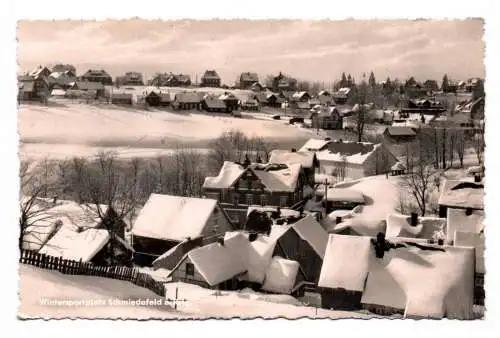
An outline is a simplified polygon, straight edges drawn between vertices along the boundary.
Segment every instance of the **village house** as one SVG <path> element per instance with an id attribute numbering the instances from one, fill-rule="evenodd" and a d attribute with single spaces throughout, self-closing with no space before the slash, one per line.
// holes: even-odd
<path id="1" fill-rule="evenodd" d="M 438 245 L 427 245 L 419 239 L 411 242 L 394 241 L 389 244 L 390 248 L 380 259 L 372 255 L 365 287 L 361 300 L 363 309 L 381 315 L 388 316 L 398 314 L 410 319 L 439 319 L 443 318 L 465 320 L 474 319 L 473 306 L 473 289 L 474 253 L 472 248 L 455 247 Z"/>
<path id="2" fill-rule="evenodd" d="M 342 87 L 344 88 L 340 88 L 337 92 L 333 93 L 333 99 L 336 104 L 346 104 L 352 93 L 352 89 L 348 87 Z"/>
<path id="3" fill-rule="evenodd" d="M 271 151 L 270 154 L 268 163 L 275 164 L 289 163 L 290 164 L 299 163 L 301 166 L 308 183 L 311 187 L 314 186 L 314 176 L 316 171 L 319 167 L 319 162 L 316 157 L 315 153 L 306 151 L 297 151 L 294 147 L 290 151 L 288 150 L 276 149 Z"/>
<path id="4" fill-rule="evenodd" d="M 67 71 L 59 72 L 53 72 L 49 75 L 48 79 L 49 85 L 51 89 L 67 89 L 69 88 L 71 83 L 75 82 L 77 78 L 75 73 L 71 70 L 65 70 Z"/>
<path id="5" fill-rule="evenodd" d="M 325 90 L 323 90 L 318 93 L 318 97 L 317 97 L 321 105 L 328 106 L 330 106 L 334 104 L 334 101 L 332 96 L 331 93 Z"/>
<path id="6" fill-rule="evenodd" d="M 178 244 L 188 239 L 193 239 L 201 236 L 205 237 L 214 236 L 232 230 L 232 225 L 227 215 L 219 205 L 216 200 L 207 198 L 193 198 L 156 194 L 152 194 L 140 212 L 132 228 L 133 244 L 136 251 L 136 263 L 142 265 L 149 265 L 157 258 Z"/>
<path id="7" fill-rule="evenodd" d="M 259 79 L 257 73 L 249 72 L 245 72 L 240 75 L 239 80 L 239 87 L 242 89 L 249 89 L 254 83 L 258 83 Z"/>
<path id="8" fill-rule="evenodd" d="M 126 72 L 124 75 L 116 78 L 116 83 L 122 86 L 144 86 L 144 82 L 142 73 L 137 72 Z"/>
<path id="9" fill-rule="evenodd" d="M 92 93 L 92 96 L 96 99 L 100 97 L 104 97 L 105 95 L 105 88 L 103 84 L 99 82 L 81 81 L 77 81 L 69 84 L 69 90 L 76 91 L 81 91 L 89 93 Z"/>
<path id="10" fill-rule="evenodd" d="M 310 117 L 308 113 L 310 112 L 310 106 L 308 102 L 296 101 L 292 101 L 287 104 L 290 109 L 289 115 L 293 116 L 289 123 L 299 122 L 303 123 L 305 118 Z"/>
<path id="11" fill-rule="evenodd" d="M 131 265 L 134 249 L 125 241 L 125 222 L 119 218 L 115 210 L 105 205 L 80 205 L 71 201 L 58 201 L 56 205 L 47 211 L 47 218 L 58 224 L 53 233 L 43 245 L 38 252 L 48 255 L 72 260 L 88 262 L 101 266 L 118 265 Z"/>
<path id="12" fill-rule="evenodd" d="M 203 186 L 204 195 L 220 202 L 222 207 L 229 215 L 233 224 L 238 228 L 242 228 L 246 221 L 248 207 L 252 205 L 290 207 L 303 200 L 304 187 L 306 180 L 300 164 L 269 164 L 251 163 L 247 160 L 243 164 L 225 161 L 217 177 L 206 177 Z"/>
<path id="13" fill-rule="evenodd" d="M 400 126 L 390 126 L 385 129 L 383 134 L 385 139 L 388 141 L 395 143 L 410 142 L 415 140 L 417 134 L 414 129 L 410 127 Z"/>
<path id="14" fill-rule="evenodd" d="M 446 109 L 441 102 L 435 100 L 429 99 L 411 99 L 407 101 L 407 107 L 401 109 L 401 114 L 406 115 L 410 114 L 431 115 L 435 116 L 444 113 Z"/>
<path id="15" fill-rule="evenodd" d="M 474 182 L 458 180 L 446 180 L 442 186 L 440 196 L 438 201 L 439 207 L 439 217 L 446 218 L 448 209 L 460 209 L 464 211 L 473 211 L 477 210 L 482 211 L 484 210 L 484 185 L 480 182 Z M 479 177 L 477 180 L 480 181 Z"/>
<path id="16" fill-rule="evenodd" d="M 455 108 L 455 112 L 454 116 L 457 114 L 461 114 L 466 115 L 468 119 L 475 120 L 479 120 L 484 118 L 484 113 L 485 97 L 483 96 L 476 99 L 471 99 L 464 102 L 459 103 Z"/>
<path id="17" fill-rule="evenodd" d="M 260 83 L 256 82 L 251 85 L 250 89 L 255 92 L 260 92 L 264 90 L 264 88 Z"/>
<path id="18" fill-rule="evenodd" d="M 340 113 L 336 107 L 319 107 L 319 109 L 316 109 L 311 112 L 312 128 L 316 129 L 333 130 L 339 130 L 343 129 L 343 119 Z"/>
<path id="19" fill-rule="evenodd" d="M 27 74 L 26 75 L 38 80 L 39 78 L 43 78 L 44 80 L 48 82 L 49 81 L 49 77 L 51 73 L 51 71 L 46 67 L 40 65 Z"/>
<path id="20" fill-rule="evenodd" d="M 161 84 L 164 86 L 173 87 L 187 87 L 191 86 L 191 79 L 190 75 L 182 74 L 168 74 L 170 75 L 166 78 L 165 83 Z"/>
<path id="21" fill-rule="evenodd" d="M 358 206 L 366 203 L 365 199 L 362 193 L 356 189 L 348 188 L 341 188 L 325 187 L 325 190 L 319 189 L 316 190 L 316 196 L 321 198 L 322 204 L 326 214 L 338 210 L 352 210 Z"/>
<path id="22" fill-rule="evenodd" d="M 183 92 L 179 93 L 176 93 L 174 99 L 171 104 L 176 110 L 201 110 L 201 106 L 202 108 L 200 93 L 194 92 Z"/>
<path id="23" fill-rule="evenodd" d="M 220 87 L 221 85 L 221 79 L 217 72 L 214 70 L 206 70 L 202 77 L 201 76 L 201 81 L 200 86 L 203 87 Z"/>
<path id="24" fill-rule="evenodd" d="M 341 310 L 357 310 L 361 309 L 361 300 L 370 266 L 370 262 L 374 253 L 370 237 L 351 236 L 330 234 L 328 240 L 318 284 L 318 288 L 321 295 L 321 307 L 326 309 Z"/>
<path id="25" fill-rule="evenodd" d="M 149 106 L 156 107 L 166 107 L 170 105 L 171 103 L 171 94 L 167 92 L 155 91 L 150 91 L 145 97 L 145 101 Z"/>
<path id="26" fill-rule="evenodd" d="M 96 82 L 100 83 L 104 85 L 112 85 L 113 83 L 112 77 L 104 70 L 103 69 L 99 70 L 97 70 L 89 69 L 86 73 L 81 76 L 81 80 L 84 81 L 92 82 Z"/>
<path id="27" fill-rule="evenodd" d="M 391 175 L 393 176 L 397 176 L 406 174 L 407 170 L 406 165 L 401 162 L 396 162 L 391 168 Z"/>
<path id="28" fill-rule="evenodd" d="M 36 77 L 28 75 L 23 75 L 18 77 L 18 101 L 35 101 L 46 102 L 47 99 L 50 93 L 49 90 L 49 85 L 46 78 L 42 76 L 38 76 Z"/>
<path id="29" fill-rule="evenodd" d="M 246 239 L 241 233 L 228 238 L 224 238 L 219 241 L 195 248 L 186 254 L 168 276 L 174 281 L 179 281 L 187 283 L 199 285 L 205 288 L 223 290 L 238 290 L 239 278 L 247 272 L 246 261 Z"/>
<path id="30" fill-rule="evenodd" d="M 226 93 L 220 95 L 219 98 L 221 100 L 225 103 L 229 113 L 235 110 L 238 110 L 240 104 L 240 100 L 232 93 L 228 92 L 224 92 Z"/>
<path id="31" fill-rule="evenodd" d="M 227 107 L 225 102 L 221 99 L 212 95 L 207 95 L 204 96 L 204 97 L 201 104 L 203 110 L 207 111 L 208 112 L 226 112 L 228 111 L 228 107 Z"/>
<path id="32" fill-rule="evenodd" d="M 311 139 L 299 150 L 304 151 L 315 151 L 320 164 L 319 173 L 345 178 L 356 179 L 368 176 L 383 174 L 390 171 L 390 169 L 397 161 L 396 157 L 382 144 L 377 144 L 365 142 L 355 142 L 339 140 L 333 141 L 329 139 L 321 140 Z"/>
<path id="33" fill-rule="evenodd" d="M 259 109 L 259 102 L 255 99 L 254 98 L 250 98 L 241 102 L 241 108 L 246 110 L 253 111 L 258 111 Z"/>

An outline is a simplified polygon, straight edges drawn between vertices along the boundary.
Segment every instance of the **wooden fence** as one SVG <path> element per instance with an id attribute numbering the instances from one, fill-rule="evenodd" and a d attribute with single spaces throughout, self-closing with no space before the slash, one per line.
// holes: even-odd
<path id="1" fill-rule="evenodd" d="M 81 275 L 102 277 L 126 281 L 148 289 L 160 296 L 165 297 L 166 291 L 163 283 L 154 279 L 148 274 L 139 272 L 136 268 L 132 268 L 124 266 L 97 266 L 89 262 L 78 261 L 65 259 L 62 257 L 55 257 L 28 250 L 21 250 L 19 263 L 31 265 L 39 268 L 59 271 L 64 274 L 73 275 Z"/>

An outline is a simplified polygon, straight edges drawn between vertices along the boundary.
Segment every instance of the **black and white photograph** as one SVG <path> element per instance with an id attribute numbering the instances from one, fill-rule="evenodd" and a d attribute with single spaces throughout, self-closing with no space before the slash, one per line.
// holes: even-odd
<path id="1" fill-rule="evenodd" d="M 333 20 L 291 19 L 246 20 L 234 19 L 19 20 L 17 24 L 17 93 L 19 148 L 19 178 L 19 206 L 18 235 L 19 319 L 135 319 L 184 320 L 244 318 L 379 319 L 427 319 L 484 320 L 489 295 L 485 290 L 485 138 L 486 84 L 484 19 L 355 19 Z"/>

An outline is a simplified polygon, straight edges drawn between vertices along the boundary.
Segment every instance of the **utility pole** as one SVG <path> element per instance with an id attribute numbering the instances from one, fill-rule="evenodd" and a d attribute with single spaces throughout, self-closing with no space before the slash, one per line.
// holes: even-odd
<path id="1" fill-rule="evenodd" d="M 328 190 L 328 180 L 326 177 L 325 182 L 325 194 L 324 198 L 325 202 L 325 219 L 328 215 L 328 202 L 327 198 Z"/>

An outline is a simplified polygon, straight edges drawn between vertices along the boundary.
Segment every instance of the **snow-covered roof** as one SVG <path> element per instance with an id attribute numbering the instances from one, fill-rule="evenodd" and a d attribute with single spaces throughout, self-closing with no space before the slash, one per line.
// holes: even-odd
<path id="1" fill-rule="evenodd" d="M 386 237 L 389 238 L 393 237 L 416 238 L 432 239 L 435 234 L 441 233 L 444 237 L 446 225 L 446 218 L 428 217 L 418 217 L 417 224 L 414 226 L 411 225 L 411 217 L 407 215 L 392 213 L 387 216 L 386 229 Z"/>
<path id="2" fill-rule="evenodd" d="M 64 96 L 66 95 L 66 91 L 62 89 L 53 89 L 51 92 L 51 96 Z"/>
<path id="3" fill-rule="evenodd" d="M 302 147 L 299 151 L 301 152 L 312 151 L 318 151 L 325 148 L 331 141 L 329 140 L 316 139 L 312 138 L 307 141 Z"/>
<path id="4" fill-rule="evenodd" d="M 296 151 L 280 150 L 273 150 L 270 154 L 269 163 L 281 164 L 294 163 L 300 163 L 303 168 L 312 168 L 314 164 L 315 154 L 311 152 L 301 151 L 298 152 Z"/>
<path id="5" fill-rule="evenodd" d="M 286 259 L 277 256 L 272 258 L 271 262 L 268 267 L 263 285 L 262 284 L 262 289 L 266 291 L 271 292 L 285 294 L 290 294 L 295 285 L 297 275 L 299 268 L 299 262 Z"/>
<path id="6" fill-rule="evenodd" d="M 133 235 L 138 236 L 167 240 L 182 241 L 189 237 L 194 238 L 200 236 L 207 224 L 207 222 L 216 209 L 217 205 L 217 201 L 212 199 L 175 196 L 156 194 L 151 194 L 148 200 L 140 212 L 133 226 L 132 231 Z"/>
<path id="7" fill-rule="evenodd" d="M 52 233 L 56 230 L 57 224 L 55 219 L 45 213 L 38 214 L 35 210 L 35 214 L 30 221 L 30 225 L 24 229 L 23 242 L 23 249 L 29 250 L 38 251 L 47 241 Z"/>
<path id="8" fill-rule="evenodd" d="M 374 236 L 379 232 L 385 232 L 385 224 L 387 215 L 391 213 L 395 213 L 398 206 L 400 193 L 398 183 L 388 178 L 384 175 L 366 177 L 355 181 L 339 183 L 333 187 L 342 188 L 351 188 L 357 190 L 362 193 L 369 202 L 363 205 L 358 206 L 356 212 L 352 213 L 351 217 L 342 220 L 342 223 L 336 224 L 332 224 L 326 227 L 334 231 L 339 231 L 346 228 L 350 228 L 361 235 Z"/>
<path id="9" fill-rule="evenodd" d="M 231 187 L 236 181 L 245 171 L 250 170 L 255 174 L 266 188 L 271 191 L 292 192 L 295 190 L 298 180 L 301 168 L 300 163 L 280 164 L 276 164 L 272 163 L 268 164 L 263 164 L 255 163 L 251 164 L 245 169 L 242 165 L 235 163 L 225 161 L 217 177 L 206 177 L 203 187 L 206 188 L 222 189 Z"/>
<path id="10" fill-rule="evenodd" d="M 306 92 L 308 91 L 302 91 L 298 92 L 295 92 L 292 96 L 292 98 L 297 99 L 299 99 L 306 95 L 310 95 Z"/>
<path id="11" fill-rule="evenodd" d="M 75 228 L 65 224 L 56 233 L 40 250 L 40 253 L 57 257 L 62 257 L 66 259 L 76 260 L 89 261 L 103 248 L 110 239 L 110 235 L 106 229 L 87 229 L 80 232 Z"/>
<path id="12" fill-rule="evenodd" d="M 324 184 L 326 180 L 327 183 L 328 181 L 328 184 L 332 184 L 338 181 L 339 180 L 335 177 L 330 175 L 315 173 L 314 178 L 315 183 L 318 184 Z"/>
<path id="13" fill-rule="evenodd" d="M 341 288 L 351 291 L 363 291 L 366 278 L 368 273 L 370 260 L 373 253 L 370 237 L 351 236 L 331 234 L 330 233 L 318 284 L 319 287 L 332 289 Z"/>
<path id="14" fill-rule="evenodd" d="M 485 273 L 484 257 L 485 245 L 485 240 L 484 233 L 475 233 L 463 231 L 456 231 L 453 239 L 454 245 L 458 246 L 471 247 L 475 248 L 475 269 L 476 273 Z"/>
<path id="15" fill-rule="evenodd" d="M 243 235 L 237 235 L 225 240 L 224 245 L 217 242 L 193 249 L 187 255 L 197 270 L 203 277 L 210 286 L 216 285 L 246 271 L 246 265 L 244 261 L 246 246 L 240 244 L 246 240 Z"/>
<path id="16" fill-rule="evenodd" d="M 391 168 L 391 170 L 406 170 L 406 166 L 401 162 L 396 162 Z"/>
<path id="17" fill-rule="evenodd" d="M 438 318 L 472 319 L 474 280 L 474 251 L 470 248 L 439 246 L 444 251 L 424 250 L 411 246 L 393 249 L 385 253 L 384 257 L 372 263 L 368 277 L 365 292 L 362 298 L 362 303 L 389 306 L 405 309 L 405 316 L 419 318 L 423 317 Z"/>
<path id="18" fill-rule="evenodd" d="M 359 191 L 355 189 L 347 188 L 327 188 L 327 192 L 324 198 L 328 201 L 335 202 L 343 202 L 358 203 L 362 204 L 366 202 L 365 201 L 363 194 Z"/>
<path id="19" fill-rule="evenodd" d="M 308 215 L 303 218 L 292 225 L 292 227 L 302 239 L 309 243 L 316 253 L 322 258 L 324 257 L 327 244 L 328 240 L 328 234 L 316 220 L 312 215 Z"/>
<path id="20" fill-rule="evenodd" d="M 447 208 L 447 239 L 451 240 L 455 237 L 455 232 L 458 231 L 474 233 L 478 234 L 484 230 L 484 224 L 485 214 L 483 210 L 469 210 L 470 214 L 468 214 L 467 210 L 461 209 Z"/>
<path id="21" fill-rule="evenodd" d="M 348 164 L 363 164 L 376 150 L 381 145 L 367 142 L 336 141 L 328 142 L 328 148 L 317 152 L 316 154 L 319 161 L 340 162 L 344 161 Z"/>
<path id="22" fill-rule="evenodd" d="M 484 209 L 484 185 L 481 183 L 477 183 L 468 181 L 454 180 L 446 180 L 442 188 L 440 197 L 439 198 L 439 204 L 451 207 L 465 208 Z"/>

